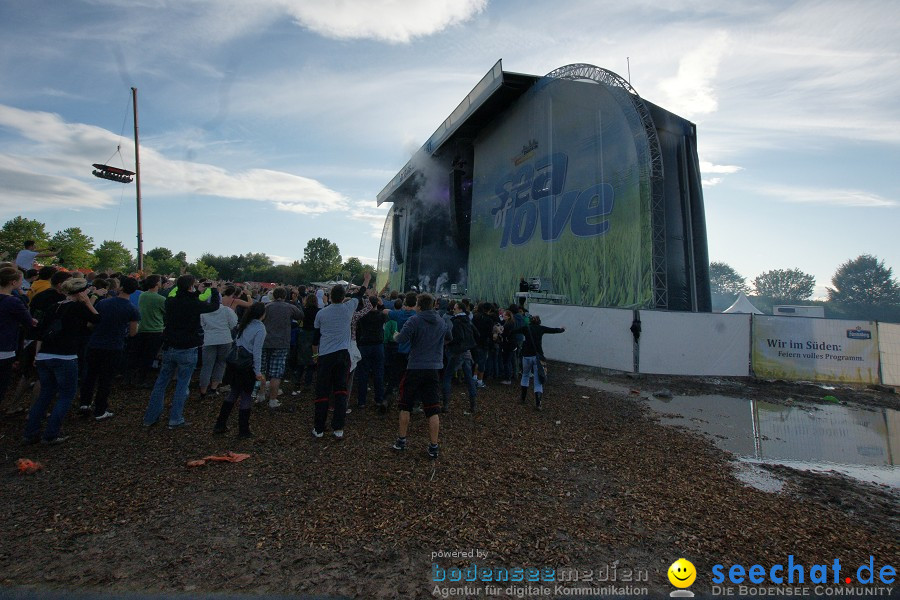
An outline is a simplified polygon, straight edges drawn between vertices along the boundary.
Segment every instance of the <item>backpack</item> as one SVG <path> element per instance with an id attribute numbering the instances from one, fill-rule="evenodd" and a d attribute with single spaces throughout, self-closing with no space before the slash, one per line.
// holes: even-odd
<path id="1" fill-rule="evenodd" d="M 452 334 L 453 338 L 451 344 L 455 352 L 463 352 L 470 350 L 476 346 L 475 335 L 475 330 L 467 316 L 463 315 L 451 318 L 452 328 Z"/>
<path id="2" fill-rule="evenodd" d="M 61 310 L 62 302 L 56 304 L 42 313 L 42 320 L 39 324 L 40 330 L 40 335 L 39 339 L 44 343 L 51 342 L 60 337 L 63 330 L 63 326 Z"/>

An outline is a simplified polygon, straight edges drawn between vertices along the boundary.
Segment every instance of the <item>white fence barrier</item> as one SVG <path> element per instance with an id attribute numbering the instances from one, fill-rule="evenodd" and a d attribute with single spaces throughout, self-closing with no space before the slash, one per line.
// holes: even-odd
<path id="1" fill-rule="evenodd" d="M 641 373 L 656 374 L 718 376 L 749 376 L 750 314 L 686 313 L 641 310 L 642 333 L 639 342 L 639 369 Z"/>
<path id="2" fill-rule="evenodd" d="M 900 324 L 735 314 L 693 313 L 641 310 L 642 333 L 637 345 L 638 369 L 640 373 L 707 376 L 748 376 L 752 373 L 758 377 L 860 383 L 881 383 L 900 387 Z M 633 373 L 635 345 L 630 328 L 635 314 L 633 310 L 531 303 L 530 312 L 541 316 L 543 324 L 552 327 L 567 327 L 565 334 L 544 336 L 543 346 L 548 359 Z"/>
<path id="3" fill-rule="evenodd" d="M 546 357 L 564 362 L 605 368 L 629 372 L 634 371 L 634 342 L 630 329 L 633 319 L 634 311 L 626 309 L 615 309 L 547 304 L 530 304 L 528 312 L 540 316 L 543 325 L 550 327 L 567 327 L 564 334 L 544 336 L 542 343 Z"/>

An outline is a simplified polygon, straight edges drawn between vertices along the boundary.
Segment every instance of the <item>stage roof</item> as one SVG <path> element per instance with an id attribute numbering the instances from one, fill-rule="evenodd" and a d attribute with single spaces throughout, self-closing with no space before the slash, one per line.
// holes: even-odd
<path id="1" fill-rule="evenodd" d="M 502 71 L 502 60 L 499 60 L 438 128 L 416 154 L 384 188 L 377 196 L 377 205 L 393 201 L 392 197 L 397 191 L 412 185 L 412 175 L 416 172 L 415 163 L 419 156 L 431 156 L 437 153 L 443 145 L 455 137 L 459 136 L 472 138 L 489 122 L 514 102 L 538 80 L 538 76 L 506 72 Z"/>

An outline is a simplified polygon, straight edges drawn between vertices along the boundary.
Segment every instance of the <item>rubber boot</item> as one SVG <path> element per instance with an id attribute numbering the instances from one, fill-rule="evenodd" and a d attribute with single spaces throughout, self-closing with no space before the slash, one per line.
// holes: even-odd
<path id="1" fill-rule="evenodd" d="M 536 409 L 540 411 L 541 409 L 542 411 L 542 397 L 543 393 L 541 392 L 536 392 L 535 395 Z"/>
<path id="2" fill-rule="evenodd" d="M 520 399 L 520 403 L 525 404 L 528 390 L 528 386 L 521 386 L 520 388 L 521 392 Z"/>
<path id="3" fill-rule="evenodd" d="M 232 402 L 222 402 L 219 414 L 213 430 L 213 434 L 224 434 L 227 430 L 227 421 L 233 409 L 234 403 Z"/>
<path id="4" fill-rule="evenodd" d="M 473 398 L 470 398 L 470 413 L 475 414 L 477 411 L 477 401 L 475 397 L 471 397 Z"/>
<path id="5" fill-rule="evenodd" d="M 238 417 L 239 427 L 238 437 L 243 438 L 249 438 L 254 437 L 249 428 L 251 409 L 239 409 L 239 413 Z"/>

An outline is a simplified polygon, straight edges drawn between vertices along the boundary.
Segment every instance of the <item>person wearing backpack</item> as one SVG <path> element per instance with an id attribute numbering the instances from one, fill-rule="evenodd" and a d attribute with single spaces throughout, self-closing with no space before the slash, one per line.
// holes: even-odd
<path id="1" fill-rule="evenodd" d="M 462 368 L 469 395 L 469 414 L 474 414 L 477 409 L 477 386 L 472 372 L 473 362 L 471 351 L 476 347 L 479 334 L 473 325 L 465 305 L 461 302 L 451 302 L 450 311 L 452 315 L 449 320 L 451 326 L 452 340 L 447 344 L 448 360 L 444 371 L 442 385 L 442 407 L 441 412 L 448 413 L 451 390 L 451 383 L 454 375 L 458 369 Z"/>
<path id="2" fill-rule="evenodd" d="M 99 322 L 100 316 L 87 295 L 87 282 L 82 278 L 69 278 L 60 284 L 60 291 L 65 295 L 65 299 L 47 310 L 40 327 L 36 350 L 35 364 L 41 385 L 40 395 L 30 408 L 23 443 L 33 444 L 39 441 L 50 444 L 57 444 L 69 438 L 60 434 L 63 420 L 68 412 L 76 393 L 78 381 L 78 352 L 81 341 L 88 333 L 88 324 Z M 57 395 L 57 400 L 41 437 L 41 427 L 48 408 Z"/>
<path id="3" fill-rule="evenodd" d="M 249 428 L 253 401 L 251 396 L 256 382 L 264 386 L 266 380 L 262 368 L 262 358 L 264 342 L 267 336 L 267 331 L 262 321 L 266 319 L 266 305 L 258 301 L 245 310 L 237 329 L 235 355 L 236 363 L 227 364 L 223 381 L 231 386 L 228 395 L 222 403 L 218 417 L 213 430 L 213 434 L 224 434 L 227 430 L 227 422 L 236 402 L 239 403 L 238 423 L 239 427 L 238 436 L 242 438 L 254 437 Z M 252 360 L 246 360 L 244 364 L 238 364 L 244 360 L 242 354 Z"/>

